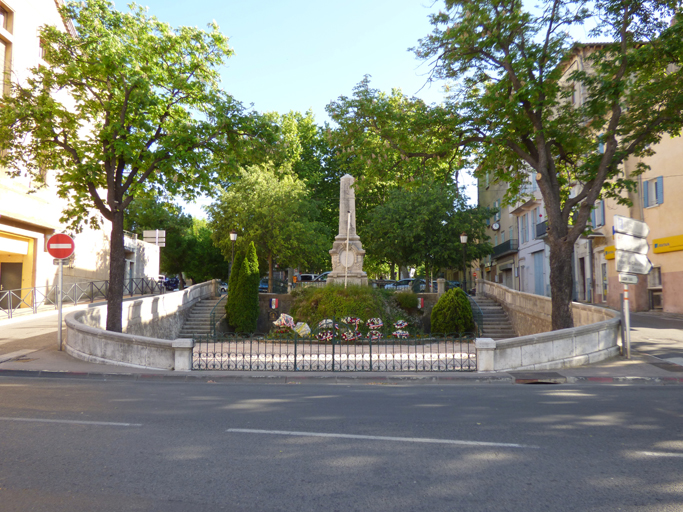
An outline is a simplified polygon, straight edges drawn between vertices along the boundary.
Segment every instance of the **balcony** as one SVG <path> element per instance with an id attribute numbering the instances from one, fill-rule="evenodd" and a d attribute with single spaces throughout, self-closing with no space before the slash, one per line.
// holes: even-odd
<path id="1" fill-rule="evenodd" d="M 547 220 L 540 223 L 536 224 L 535 229 L 535 238 L 539 239 L 547 236 L 547 232 L 548 222 Z"/>
<path id="2" fill-rule="evenodd" d="M 130 232 L 124 230 L 124 250 L 134 252 L 137 246 L 137 234 Z"/>
<path id="3" fill-rule="evenodd" d="M 492 258 L 499 258 L 506 255 L 518 252 L 519 243 L 517 239 L 511 239 L 494 247 Z"/>

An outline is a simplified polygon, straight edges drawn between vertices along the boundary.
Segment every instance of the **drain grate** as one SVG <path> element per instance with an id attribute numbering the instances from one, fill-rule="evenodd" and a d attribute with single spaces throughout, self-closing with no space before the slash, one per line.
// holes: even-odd
<path id="1" fill-rule="evenodd" d="M 669 363 L 661 362 L 663 363 L 656 362 L 654 362 L 649 364 L 660 368 L 666 371 L 679 373 L 683 372 L 683 366 L 673 363 Z"/>
<path id="2" fill-rule="evenodd" d="M 508 372 L 515 380 L 515 384 L 559 384 L 566 383 L 567 381 L 566 377 L 556 372 Z"/>

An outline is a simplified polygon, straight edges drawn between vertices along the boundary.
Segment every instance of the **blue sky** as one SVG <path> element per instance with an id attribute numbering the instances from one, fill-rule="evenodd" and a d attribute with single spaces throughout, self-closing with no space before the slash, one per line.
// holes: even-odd
<path id="1" fill-rule="evenodd" d="M 428 103 L 440 103 L 444 96 L 441 83 L 426 84 L 429 64 L 416 59 L 408 49 L 417 45 L 418 39 L 431 33 L 429 14 L 437 12 L 442 3 L 433 3 L 429 0 L 348 0 L 341 2 L 302 0 L 269 0 L 258 2 L 230 0 L 195 0 L 191 2 L 174 0 L 139 0 L 140 5 L 149 7 L 148 13 L 175 27 L 183 25 L 204 27 L 214 19 L 228 38 L 235 54 L 221 72 L 223 88 L 237 99 L 260 112 L 312 111 L 319 125 L 329 120 L 324 107 L 342 95 L 350 96 L 355 85 L 367 74 L 372 76 L 372 87 L 387 91 L 398 87 L 407 95 L 420 97 Z M 204 216 L 201 207 L 204 201 L 197 205 L 183 205 L 193 216 Z M 476 202 L 476 188 L 470 178 L 469 196 Z M 117 9 L 125 10 L 124 3 L 118 2 Z"/>

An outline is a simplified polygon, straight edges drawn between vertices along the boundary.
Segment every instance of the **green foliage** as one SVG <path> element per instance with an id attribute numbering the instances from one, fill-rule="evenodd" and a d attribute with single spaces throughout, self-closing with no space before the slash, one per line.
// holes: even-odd
<path id="1" fill-rule="evenodd" d="M 248 248 L 240 269 L 237 287 L 235 291 L 234 316 L 228 320 L 230 325 L 238 332 L 251 333 L 256 331 L 259 312 L 259 294 L 258 289 L 260 278 L 258 262 L 255 246 L 252 242 Z"/>
<path id="2" fill-rule="evenodd" d="M 418 299 L 417 294 L 411 291 L 399 291 L 394 294 L 394 298 L 403 309 L 408 310 L 412 309 L 416 309 L 418 305 Z"/>
<path id="3" fill-rule="evenodd" d="M 659 142 L 664 134 L 679 135 L 683 125 L 683 15 L 673 1 L 627 0 L 600 0 L 592 4 L 570 0 L 544 1 L 535 7 L 523 2 L 504 4 L 497 0 L 446 0 L 444 9 L 432 16 L 433 32 L 421 40 L 416 52 L 419 57 L 434 63 L 432 77 L 447 80 L 452 94 L 449 109 L 458 129 L 451 132 L 460 145 L 471 148 L 471 164 L 476 167 L 478 176 L 490 175 L 509 184 L 505 200 L 511 205 L 523 192 L 530 179 L 536 179 L 543 197 L 549 224 L 547 242 L 550 246 L 554 330 L 571 326 L 571 274 L 560 270 L 568 266 L 575 241 L 583 234 L 597 198 L 610 197 L 622 204 L 629 201 L 622 191 L 635 189 L 641 168 L 625 176 L 623 163 L 629 158 L 652 154 L 651 146 Z M 593 26 L 589 36 L 601 43 L 576 44 L 569 34 L 586 26 Z"/>
<path id="4" fill-rule="evenodd" d="M 227 257 L 232 249 L 229 233 L 233 229 L 238 232 L 237 247 L 245 247 L 253 242 L 260 257 L 269 262 L 269 274 L 275 261 L 282 267 L 308 267 L 329 250 L 328 231 L 316 219 L 315 201 L 310 200 L 305 184 L 285 169 L 275 170 L 271 164 L 250 167 L 239 172 L 234 183 L 222 192 L 221 196 L 208 210 L 215 243 L 221 248 Z"/>
<path id="5" fill-rule="evenodd" d="M 350 286 L 346 287 L 334 285 L 329 285 L 324 287 L 309 287 L 297 289 L 293 293 L 294 300 L 291 310 L 291 314 L 298 321 L 304 321 L 314 328 L 321 319 L 336 317 L 340 318 L 348 316 L 357 317 L 364 321 L 370 318 L 379 317 L 386 321 L 385 294 L 380 290 L 365 286 Z"/>
<path id="6" fill-rule="evenodd" d="M 471 305 L 464 291 L 458 287 L 445 292 L 431 311 L 431 331 L 437 333 L 458 333 L 473 332 L 475 327 Z"/>
<path id="7" fill-rule="evenodd" d="M 240 249 L 235 254 L 234 264 L 230 274 L 228 285 L 228 295 L 225 308 L 228 321 L 228 324 L 234 327 L 234 320 L 237 316 L 237 312 L 236 308 L 238 296 L 237 292 L 240 274 L 246 254 L 244 250 Z"/>

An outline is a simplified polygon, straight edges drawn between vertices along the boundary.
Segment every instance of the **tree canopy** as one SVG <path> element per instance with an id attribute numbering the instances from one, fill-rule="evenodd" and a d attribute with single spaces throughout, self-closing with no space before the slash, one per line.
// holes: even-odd
<path id="1" fill-rule="evenodd" d="M 220 89 L 218 69 L 232 54 L 227 39 L 213 22 L 207 32 L 194 27 L 173 28 L 146 14 L 143 8 L 132 4 L 129 12 L 118 12 L 109 0 L 87 0 L 83 2 L 69 2 L 59 8 L 62 16 L 73 21 L 77 32 L 75 37 L 52 26 L 42 27 L 40 34 L 46 64 L 33 69 L 26 83 L 14 83 L 10 94 L 0 99 L 0 162 L 15 173 L 28 172 L 40 181 L 45 170 L 55 169 L 58 195 L 69 202 L 61 220 L 76 230 L 84 221 L 97 227 L 101 216 L 112 223 L 107 329 L 120 332 L 124 269 L 123 228 L 124 212 L 138 195 L 151 191 L 191 197 L 211 190 L 212 174 L 219 168 L 213 164 L 215 155 L 220 153 L 222 162 L 232 162 L 239 154 L 247 135 L 257 134 L 263 125 L 257 115 L 246 112 L 242 104 Z"/>
<path id="2" fill-rule="evenodd" d="M 680 134 L 683 115 L 683 23 L 667 23 L 674 14 L 675 2 L 654 0 L 600 0 L 594 3 L 566 0 L 546 0 L 534 11 L 526 10 L 521 0 L 485 0 L 477 2 L 446 0 L 445 9 L 432 17 L 433 33 L 420 41 L 415 53 L 433 64 L 433 79 L 447 80 L 451 90 L 450 108 L 458 127 L 452 134 L 459 144 L 472 148 L 472 157 L 481 177 L 487 172 L 510 184 L 508 202 L 514 201 L 532 169 L 542 193 L 548 218 L 554 329 L 572 327 L 571 302 L 572 278 L 570 261 L 574 243 L 584 231 L 597 198 L 607 196 L 623 202 L 620 191 L 635 188 L 634 175 L 624 177 L 622 164 L 629 156 L 646 156 L 665 133 Z M 590 36 L 602 42 L 593 44 L 575 44 L 569 33 L 572 28 L 594 23 Z"/>

